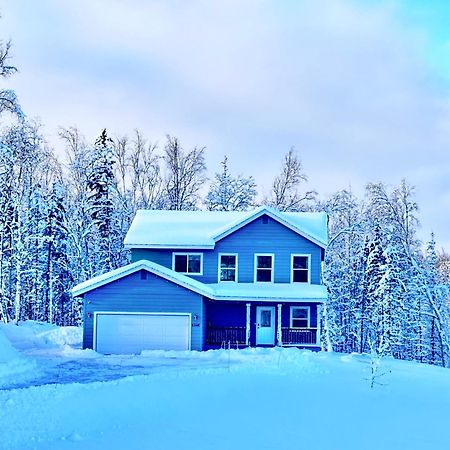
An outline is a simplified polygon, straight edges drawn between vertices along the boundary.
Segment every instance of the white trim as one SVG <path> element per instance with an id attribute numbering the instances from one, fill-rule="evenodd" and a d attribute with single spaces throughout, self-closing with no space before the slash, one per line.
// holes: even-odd
<path id="1" fill-rule="evenodd" d="M 199 252 L 172 252 L 172 270 L 178 273 L 186 275 L 193 275 L 202 276 L 203 274 L 203 253 Z M 200 272 L 177 272 L 175 269 L 175 257 L 180 255 L 183 256 L 187 256 L 187 268 L 189 268 L 189 256 L 200 256 Z"/>
<path id="2" fill-rule="evenodd" d="M 321 347 L 321 327 L 322 309 L 322 305 L 318 304 L 317 306 L 316 304 L 316 315 L 317 313 L 316 326 L 317 330 L 316 335 L 316 341 L 317 345 Z"/>
<path id="3" fill-rule="evenodd" d="M 290 328 L 300 329 L 301 328 L 312 328 L 310 327 L 311 319 L 311 307 L 309 306 L 298 306 L 292 305 L 294 306 L 290 306 Z M 305 309 L 308 311 L 307 326 L 308 327 L 293 327 L 292 323 L 293 319 L 293 317 L 292 313 L 294 309 Z"/>
<path id="4" fill-rule="evenodd" d="M 218 253 L 218 283 L 237 283 L 238 281 L 238 257 L 238 253 Z M 223 280 L 222 282 L 221 277 L 221 257 L 224 256 L 235 256 L 235 262 L 236 260 L 235 267 L 235 280 L 233 281 L 227 280 L 229 281 Z"/>
<path id="5" fill-rule="evenodd" d="M 272 258 L 271 276 L 271 280 L 270 283 L 274 283 L 275 262 L 275 254 L 273 253 L 255 253 L 254 256 L 254 275 L 253 282 L 258 284 L 263 283 L 268 283 L 270 282 L 259 281 L 258 283 L 257 278 L 257 268 L 258 270 L 257 263 L 257 257 L 260 256 L 271 256 Z M 261 268 L 261 270 L 266 270 L 268 269 Z"/>
<path id="6" fill-rule="evenodd" d="M 248 216 L 247 216 L 222 230 L 213 236 L 214 241 L 216 242 L 222 239 L 265 214 L 308 240 L 323 248 L 327 248 L 327 244 L 313 237 L 296 226 L 290 223 L 288 219 L 283 217 L 281 213 L 270 207 L 266 206 L 262 206 L 251 212 Z"/>
<path id="7" fill-rule="evenodd" d="M 251 327 L 251 303 L 247 303 L 246 306 L 246 345 L 249 346 L 250 346 L 250 337 Z"/>
<path id="8" fill-rule="evenodd" d="M 311 284 L 311 254 L 304 254 L 294 253 L 296 254 L 291 254 L 290 271 L 290 283 L 297 284 Z M 293 263 L 294 257 L 307 257 L 308 259 L 308 269 L 307 267 L 308 275 L 308 281 L 306 282 L 294 282 L 293 279 L 293 271 L 294 273 Z M 301 269 L 296 269 L 299 270 L 303 270 Z"/>
<path id="9" fill-rule="evenodd" d="M 189 316 L 188 333 L 188 342 L 189 346 L 188 350 L 191 350 L 192 338 L 192 313 L 159 312 L 141 312 L 119 311 L 95 311 L 93 314 L 93 350 L 97 352 L 97 317 L 102 314 L 105 315 L 148 315 L 183 316 Z"/>
<path id="10" fill-rule="evenodd" d="M 282 304 L 278 304 L 277 307 L 277 344 L 278 346 L 282 346 Z"/>

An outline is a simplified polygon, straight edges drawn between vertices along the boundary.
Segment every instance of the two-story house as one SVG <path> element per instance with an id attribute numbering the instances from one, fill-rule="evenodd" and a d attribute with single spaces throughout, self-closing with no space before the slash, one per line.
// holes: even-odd
<path id="1" fill-rule="evenodd" d="M 203 350 L 212 348 L 254 346 L 294 346 L 320 349 L 320 309 L 328 295 L 321 279 L 325 248 L 327 244 L 327 217 L 325 213 L 282 213 L 265 206 L 249 212 L 179 211 L 144 210 L 138 211 L 125 238 L 125 244 L 131 251 L 131 264 L 96 277 L 76 286 L 73 291 L 74 296 L 83 296 L 84 312 L 84 347 L 94 349 L 102 353 L 138 353 L 145 349 Z"/>

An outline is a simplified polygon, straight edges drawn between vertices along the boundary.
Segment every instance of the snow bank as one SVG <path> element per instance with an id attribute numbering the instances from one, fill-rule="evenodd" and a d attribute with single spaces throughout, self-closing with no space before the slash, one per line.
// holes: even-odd
<path id="1" fill-rule="evenodd" d="M 79 358 L 82 351 L 75 347 L 80 347 L 82 336 L 82 328 L 74 327 L 58 327 L 54 325 L 35 321 L 25 321 L 18 324 L 0 324 L 0 389 L 9 387 L 13 385 L 18 386 L 29 383 L 43 374 L 36 360 L 31 358 L 36 358 L 40 349 L 51 349 L 62 355 Z M 91 355 L 84 355 L 84 357 L 91 357 Z"/>
<path id="2" fill-rule="evenodd" d="M 12 345 L 0 328 L 0 388 L 5 384 L 11 382 L 12 378 L 16 381 L 19 379 L 28 379 L 32 376 L 30 372 L 34 370 L 36 366 L 35 362 L 21 355 Z"/>
<path id="3" fill-rule="evenodd" d="M 3 332 L 17 349 L 24 350 L 35 348 L 43 348 L 54 347 L 61 348 L 65 346 L 69 346 L 80 347 L 82 339 L 82 328 L 73 326 L 61 327 L 51 324 L 31 320 L 29 321 L 19 322 L 19 326 L 12 324 L 0 325 Z"/>

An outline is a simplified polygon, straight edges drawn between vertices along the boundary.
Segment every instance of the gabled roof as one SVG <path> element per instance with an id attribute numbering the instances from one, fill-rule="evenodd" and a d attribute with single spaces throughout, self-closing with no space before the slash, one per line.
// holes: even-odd
<path id="1" fill-rule="evenodd" d="M 289 301 L 293 302 L 318 301 L 324 301 L 327 297 L 326 287 L 322 285 L 301 284 L 292 284 L 288 283 L 278 284 L 266 283 L 262 284 L 254 283 L 227 283 L 205 284 L 160 265 L 146 260 L 140 260 L 91 279 L 79 284 L 72 289 L 73 296 L 80 296 L 90 291 L 134 273 L 140 270 L 145 270 L 183 287 L 213 300 L 234 301 L 246 301 L 250 300 L 267 301 Z"/>
<path id="2" fill-rule="evenodd" d="M 252 211 L 240 212 L 204 211 L 138 210 L 123 243 L 128 248 L 181 248 L 214 249 L 215 243 L 261 216 L 266 215 L 323 248 L 325 248 L 328 242 L 327 217 L 326 213 L 302 213 L 281 212 L 266 206 L 262 206 Z"/>
<path id="3" fill-rule="evenodd" d="M 75 286 L 71 291 L 74 296 L 80 296 L 87 292 L 132 274 L 140 270 L 145 270 L 173 282 L 190 290 L 206 296 L 210 295 L 211 291 L 205 284 L 153 262 L 146 260 L 140 260 L 90 279 Z"/>

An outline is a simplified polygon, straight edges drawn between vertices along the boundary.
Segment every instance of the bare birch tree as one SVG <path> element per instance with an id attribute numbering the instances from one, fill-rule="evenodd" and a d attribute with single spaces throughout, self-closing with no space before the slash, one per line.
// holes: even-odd
<path id="1" fill-rule="evenodd" d="M 188 152 L 184 151 L 176 137 L 172 137 L 168 135 L 166 144 L 164 148 L 164 158 L 166 170 L 165 188 L 165 192 L 167 208 L 173 210 L 193 210 L 197 208 L 197 204 L 199 200 L 199 193 L 207 178 L 205 174 L 206 168 L 204 157 L 204 148 L 199 149 L 195 147 Z"/>
<path id="2" fill-rule="evenodd" d="M 268 203 L 275 208 L 281 211 L 298 211 L 307 209 L 307 202 L 314 200 L 317 194 L 314 190 L 304 192 L 300 192 L 299 186 L 308 180 L 307 176 L 304 172 L 303 166 L 298 154 L 292 147 L 284 158 L 283 164 L 281 172 L 275 179 L 272 185 L 271 197 L 268 199 Z"/>

